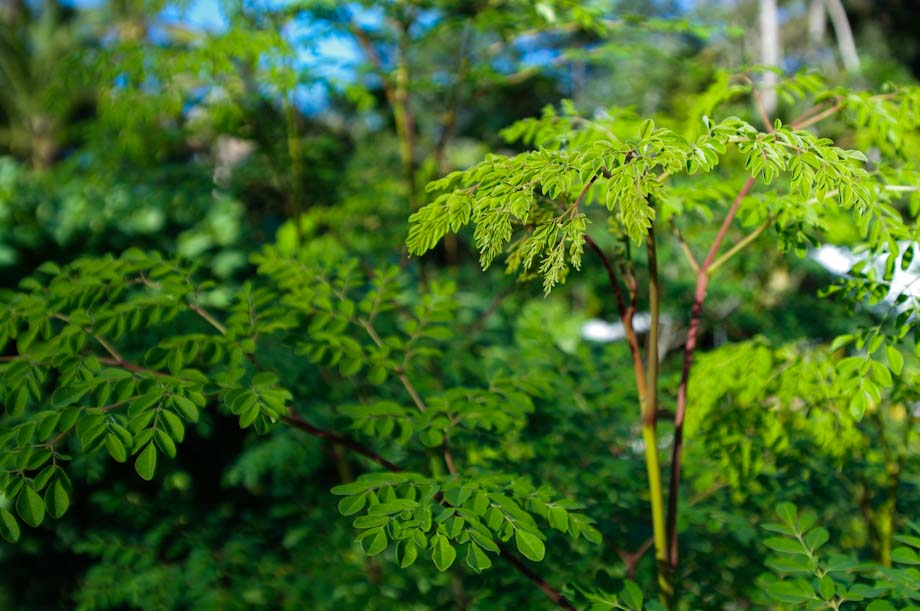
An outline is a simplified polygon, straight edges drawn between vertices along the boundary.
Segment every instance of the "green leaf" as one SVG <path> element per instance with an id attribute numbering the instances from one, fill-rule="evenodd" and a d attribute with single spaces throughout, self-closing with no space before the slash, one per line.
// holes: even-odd
<path id="1" fill-rule="evenodd" d="M 20 529 L 18 523 L 13 515 L 8 511 L 6 509 L 0 508 L 0 537 L 11 543 L 17 542 L 20 536 Z"/>
<path id="2" fill-rule="evenodd" d="M 827 542 L 830 538 L 827 530 L 822 527 L 817 527 L 807 533 L 804 538 L 806 543 L 812 551 L 816 550 Z"/>
<path id="3" fill-rule="evenodd" d="M 185 428 L 180 417 L 170 411 L 162 410 L 158 414 L 165 424 L 171 438 L 177 442 L 181 443 L 184 438 Z"/>
<path id="4" fill-rule="evenodd" d="M 797 540 L 781 537 L 772 537 L 764 540 L 763 544 L 767 547 L 776 551 L 794 554 L 802 554 L 807 555 L 807 552 Z"/>
<path id="5" fill-rule="evenodd" d="M 173 403 L 182 416 L 187 420 L 194 423 L 198 422 L 199 416 L 198 408 L 193 401 L 185 397 L 175 396 L 172 399 Z"/>
<path id="6" fill-rule="evenodd" d="M 347 484 L 338 485 L 332 488 L 330 492 L 335 495 L 345 495 L 349 496 L 364 492 L 370 488 L 368 484 L 360 482 L 352 482 Z"/>
<path id="7" fill-rule="evenodd" d="M 891 557 L 892 561 L 903 564 L 920 565 L 920 556 L 913 549 L 906 547 L 897 547 L 891 553 Z"/>
<path id="8" fill-rule="evenodd" d="M 157 456 L 156 449 L 152 441 L 140 452 L 135 461 L 135 468 L 139 476 L 144 480 L 149 481 L 153 478 L 156 466 Z"/>
<path id="9" fill-rule="evenodd" d="M 777 505 L 776 511 L 781 520 L 791 527 L 796 527 L 797 508 L 791 503 L 783 502 Z"/>
<path id="10" fill-rule="evenodd" d="M 106 433 L 105 442 L 107 450 L 114 460 L 121 463 L 127 461 L 127 449 L 118 437 L 118 436 L 111 432 L 107 434 Z"/>
<path id="11" fill-rule="evenodd" d="M 466 564 L 478 574 L 492 566 L 491 560 L 485 552 L 479 546 L 472 542 L 469 542 L 466 558 Z"/>
<path id="12" fill-rule="evenodd" d="M 563 507 L 557 506 L 553 506 L 549 508 L 548 519 L 550 526 L 555 529 L 562 532 L 567 532 L 569 523 L 568 512 Z"/>
<path id="13" fill-rule="evenodd" d="M 765 587 L 767 594 L 779 601 L 794 604 L 800 604 L 814 598 L 814 592 L 808 584 L 808 583 L 801 580 L 795 581 L 777 581 L 767 584 Z"/>
<path id="14" fill-rule="evenodd" d="M 898 351 L 896 347 L 892 345 L 886 345 L 885 349 L 891 372 L 896 375 L 900 375 L 902 371 L 904 362 L 903 355 Z"/>
<path id="15" fill-rule="evenodd" d="M 634 582 L 627 580 L 624 585 L 624 587 L 619 596 L 631 608 L 637 611 L 641 611 L 643 607 L 643 594 L 639 586 Z"/>
<path id="16" fill-rule="evenodd" d="M 376 533 L 362 540 L 362 544 L 367 555 L 370 556 L 374 556 L 380 554 L 387 548 L 388 542 L 384 529 L 380 528 Z"/>
<path id="17" fill-rule="evenodd" d="M 825 575 L 821 580 L 819 584 L 819 595 L 825 600 L 831 600 L 834 596 L 836 589 L 836 585 L 832 578 L 828 575 Z"/>
<path id="18" fill-rule="evenodd" d="M 162 389 L 157 386 L 153 388 L 143 395 L 133 400 L 129 405 L 127 410 L 130 417 L 132 417 L 141 412 L 145 411 L 159 401 L 162 397 Z"/>
<path id="19" fill-rule="evenodd" d="M 415 543 L 411 539 L 407 539 L 400 542 L 397 547 L 397 559 L 401 568 L 406 568 L 412 565 L 416 561 L 418 554 L 418 549 Z"/>
<path id="20" fill-rule="evenodd" d="M 154 439 L 160 450 L 170 458 L 175 458 L 176 454 L 176 446 L 172 439 L 161 429 L 156 429 L 154 432 Z"/>
<path id="21" fill-rule="evenodd" d="M 86 387 L 63 386 L 56 389 L 51 398 L 52 406 L 58 408 L 73 404 L 79 401 L 90 389 Z"/>
<path id="22" fill-rule="evenodd" d="M 890 602 L 883 600 L 875 600 L 866 607 L 866 611 L 896 611 L 896 609 Z"/>
<path id="23" fill-rule="evenodd" d="M 545 544 L 535 535 L 520 528 L 515 529 L 515 543 L 519 552 L 527 558 L 536 562 L 542 561 L 545 554 Z"/>
<path id="24" fill-rule="evenodd" d="M 43 522 L 45 514 L 45 509 L 43 501 L 40 495 L 30 486 L 24 486 L 17 499 L 16 508 L 18 513 L 25 523 L 33 527 L 37 527 Z"/>
<path id="25" fill-rule="evenodd" d="M 588 524 L 580 524 L 579 529 L 582 536 L 589 542 L 595 544 L 600 544 L 602 541 L 602 535 L 600 531 L 594 527 Z"/>
<path id="26" fill-rule="evenodd" d="M 62 517 L 69 507 L 70 500 L 67 491 L 59 478 L 56 478 L 53 484 L 45 491 L 44 500 L 44 505 L 48 514 L 54 518 L 58 518 Z"/>
<path id="27" fill-rule="evenodd" d="M 367 494 L 358 494 L 360 495 L 348 496 L 341 499 L 338 504 L 338 509 L 343 516 L 349 516 L 358 513 L 365 506 L 367 498 Z"/>
<path id="28" fill-rule="evenodd" d="M 446 571 L 453 563 L 456 557 L 456 551 L 450 544 L 447 538 L 437 533 L 432 539 L 431 544 L 431 556 L 434 563 L 438 570 L 442 572 Z"/>

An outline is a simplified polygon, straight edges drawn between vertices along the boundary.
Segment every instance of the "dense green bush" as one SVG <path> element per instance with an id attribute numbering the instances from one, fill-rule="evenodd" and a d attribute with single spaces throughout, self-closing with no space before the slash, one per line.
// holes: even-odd
<path id="1" fill-rule="evenodd" d="M 730 57 L 739 33 L 706 2 L 703 21 L 659 20 L 656 6 L 625 18 L 619 3 L 499 2 L 308 3 L 286 8 L 228 9 L 228 26 L 207 35 L 163 22 L 159 6 L 0 11 L 0 73 L 0 122 L 0 265 L 6 266 L 0 304 L 0 607 L 106 609 L 510 609 L 920 609 L 917 310 L 917 167 L 920 90 L 909 84 L 880 84 L 871 92 L 844 76 L 738 66 Z M 365 61 L 352 76 L 322 77 L 297 65 L 299 30 L 352 42 Z M 847 263 L 834 280 L 807 255 L 838 246 Z M 300 96 L 317 83 L 325 84 L 326 108 L 309 115 Z M 50 68 L 65 76 L 53 87 L 21 76 Z M 585 325 L 602 326 L 610 341 L 593 341 Z M 483 271 L 502 258 L 508 275 Z M 883 72 L 866 70 L 863 82 L 876 83 Z"/>

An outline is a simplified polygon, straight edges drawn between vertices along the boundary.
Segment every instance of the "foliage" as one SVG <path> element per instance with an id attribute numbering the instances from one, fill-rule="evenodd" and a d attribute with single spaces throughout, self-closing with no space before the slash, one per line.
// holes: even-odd
<path id="1" fill-rule="evenodd" d="M 747 3 L 500 2 L 408 1 L 248 6 L 224 4 L 220 26 L 198 30 L 185 6 L 123 2 L 90 8 L 14 2 L 0 3 L 0 435 L 0 608 L 549 609 L 917 609 L 918 553 L 917 318 L 918 90 L 889 60 L 852 6 L 864 75 L 833 72 L 833 43 L 797 31 L 808 2 L 788 2 L 784 36 L 789 66 L 819 66 L 794 73 L 759 65 L 749 51 L 756 17 Z M 829 251 L 845 261 L 830 279 L 814 261 Z M 481 273 L 502 258 L 508 274 Z"/>

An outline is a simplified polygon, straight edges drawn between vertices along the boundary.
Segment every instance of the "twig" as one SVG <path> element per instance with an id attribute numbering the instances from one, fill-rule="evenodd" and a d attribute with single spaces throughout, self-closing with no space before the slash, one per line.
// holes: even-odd
<path id="1" fill-rule="evenodd" d="M 541 577 L 522 561 L 500 544 L 498 544 L 501 557 L 507 561 L 519 572 L 528 578 L 544 592 L 548 598 L 554 602 L 559 607 L 568 611 L 576 611 L 575 606 L 549 584 Z"/>
<path id="2" fill-rule="evenodd" d="M 216 329 L 222 335 L 227 335 L 227 328 L 205 309 L 197 303 L 189 304 L 189 308 Z"/>
<path id="3" fill-rule="evenodd" d="M 837 113 L 843 106 L 842 102 L 838 100 L 833 106 L 813 116 L 793 122 L 790 126 L 792 129 L 797 130 L 804 129 L 829 117 Z"/>
<path id="4" fill-rule="evenodd" d="M 765 221 L 749 234 L 740 240 L 729 250 L 712 263 L 707 269 L 707 274 L 712 275 L 726 262 L 733 256 L 742 250 L 758 237 L 769 227 L 771 220 L 769 219 Z"/>
<path id="5" fill-rule="evenodd" d="M 91 334 L 94 339 L 112 356 L 112 358 L 118 361 L 123 361 L 123 358 L 113 345 L 108 342 L 101 336 L 92 332 L 91 329 L 87 328 L 84 331 Z"/>
<path id="6" fill-rule="evenodd" d="M 626 574 L 627 579 L 634 579 L 636 568 L 639 562 L 644 555 L 652 546 L 654 542 L 654 537 L 649 537 L 644 541 L 636 551 L 631 553 L 617 548 L 616 552 L 626 565 L 627 569 Z"/>
<path id="7" fill-rule="evenodd" d="M 425 413 L 426 407 L 423 401 L 414 386 L 402 370 L 396 372 L 398 378 L 420 412 Z M 367 321 L 359 318 L 358 322 L 366 331 L 374 343 L 379 347 L 384 347 L 384 343 L 377 333 L 373 326 Z"/>
<path id="8" fill-rule="evenodd" d="M 646 387 L 645 372 L 638 340 L 632 321 L 635 310 L 634 301 L 627 307 L 615 272 L 609 259 L 592 238 L 585 233 L 585 241 L 589 248 L 597 255 L 607 272 L 608 278 L 615 295 L 619 315 L 624 328 L 624 332 L 631 352 L 638 393 L 641 403 L 646 395 Z M 631 286 L 630 291 L 631 295 L 635 296 L 635 287 Z"/>
<path id="9" fill-rule="evenodd" d="M 347 448 L 364 456 L 386 468 L 391 471 L 397 472 L 404 471 L 401 467 L 389 461 L 360 443 L 344 436 L 328 431 L 319 428 L 307 422 L 291 410 L 289 410 L 289 414 L 281 418 L 287 424 L 293 427 L 304 431 L 310 434 Z"/>
<path id="10" fill-rule="evenodd" d="M 768 133 L 772 133 L 774 129 L 767 112 L 764 104 L 762 95 L 757 87 L 752 85 L 753 96 L 761 118 Z"/>
<path id="11" fill-rule="evenodd" d="M 684 254 L 695 273 L 699 273 L 700 266 L 689 245 L 684 239 L 680 230 L 676 223 L 672 223 L 673 232 L 679 243 Z"/>

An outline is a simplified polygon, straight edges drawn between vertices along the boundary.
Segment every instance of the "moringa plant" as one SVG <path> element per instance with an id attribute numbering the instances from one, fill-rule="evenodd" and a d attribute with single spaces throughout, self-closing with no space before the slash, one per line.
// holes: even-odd
<path id="1" fill-rule="evenodd" d="M 729 260 L 772 227 L 782 249 L 804 254 L 808 246 L 821 244 L 823 224 L 845 214 L 857 228 L 861 247 L 870 259 L 885 261 L 881 275 L 864 260 L 834 291 L 847 291 L 857 304 L 868 295 L 887 296 L 896 265 L 909 267 L 917 228 L 908 222 L 897 205 L 900 194 L 915 191 L 916 170 L 905 151 L 904 135 L 916 132 L 918 91 L 905 89 L 877 95 L 823 90 L 820 79 L 804 73 L 781 84 L 778 89 L 786 98 L 813 97 L 814 105 L 788 124 L 768 117 L 752 78 L 723 79 L 700 101 L 706 111 L 688 137 L 648 119 L 640 122 L 627 112 L 608 111 L 597 117 L 584 117 L 568 103 L 561 114 L 548 107 L 540 118 L 522 121 L 504 130 L 505 138 L 534 148 L 513 156 L 491 155 L 479 164 L 430 183 L 429 190 L 443 193 L 411 217 L 408 250 L 419 256 L 434 247 L 443 236 L 470 224 L 484 270 L 504 254 L 508 273 L 541 278 L 546 294 L 581 265 L 586 247 L 604 268 L 631 354 L 646 461 L 648 491 L 659 588 L 666 605 L 673 600 L 679 556 L 678 525 L 684 431 L 693 358 L 700 338 L 705 300 L 710 281 Z M 674 407 L 668 494 L 664 494 L 658 426 L 665 408 L 660 397 L 662 280 L 658 262 L 659 241 L 673 233 L 695 276 Z M 895 323 L 838 338 L 836 348 L 855 340 L 859 353 L 840 362 L 837 368 L 855 418 L 876 405 L 904 364 L 896 344 L 909 332 L 917 301 L 908 291 L 895 296 L 902 307 Z M 853 126 L 859 142 L 886 156 L 870 165 L 864 152 L 840 148 L 830 139 L 820 137 L 813 128 L 834 115 Z M 735 116 L 716 118 L 721 103 L 741 95 L 753 96 L 763 122 L 763 131 Z M 650 321 L 643 347 L 633 322 L 643 290 Z M 612 254 L 588 233 L 593 217 L 599 219 L 614 243 Z M 691 230 L 709 237 L 701 258 L 684 238 Z M 737 186 L 725 212 L 719 209 L 726 182 Z M 693 221 L 712 218 L 720 211 L 722 219 L 709 229 Z M 747 231 L 735 237 L 735 219 L 741 220 Z M 916 215 L 916 203 L 911 203 L 908 215 Z"/>
<path id="2" fill-rule="evenodd" d="M 800 411 L 799 398 L 827 386 L 827 405 L 844 428 L 910 395 L 903 345 L 911 331 L 917 300 L 892 281 L 898 267 L 909 268 L 915 233 L 913 142 L 920 91 L 895 89 L 878 95 L 827 88 L 814 75 L 801 75 L 779 84 L 793 105 L 808 97 L 815 105 L 789 124 L 763 116 L 763 130 L 720 109 L 744 96 L 761 96 L 748 77 L 721 79 L 699 100 L 689 127 L 662 127 L 621 110 L 585 118 L 569 104 L 509 127 L 504 136 L 533 149 L 512 156 L 496 155 L 428 185 L 437 197 L 411 216 L 408 250 L 418 256 L 470 223 L 484 268 L 504 254 L 509 272 L 540 278 L 547 293 L 579 268 L 586 248 L 602 265 L 631 355 L 634 394 L 637 402 L 659 601 L 631 581 L 614 597 L 580 574 L 567 587 L 552 584 L 527 563 L 544 561 L 548 544 L 566 540 L 579 555 L 597 554 L 618 544 L 602 538 L 603 495 L 592 489 L 576 499 L 514 468 L 533 449 L 522 441 L 523 431 L 569 389 L 559 370 L 577 360 L 544 354 L 544 345 L 470 364 L 453 282 L 434 280 L 421 290 L 411 268 L 362 268 L 357 260 L 307 245 L 269 246 L 251 259 L 257 269 L 251 281 L 236 289 L 217 285 L 193 265 L 138 250 L 59 266 L 46 262 L 14 292 L 0 293 L 0 393 L 5 411 L 0 424 L 0 535 L 11 542 L 21 537 L 21 522 L 33 527 L 63 515 L 80 493 L 68 473 L 69 463 L 95 456 L 132 463 L 140 478 L 153 480 L 164 456 L 174 459 L 191 427 L 224 411 L 262 435 L 284 426 L 363 456 L 368 471 L 353 478 L 348 460 L 339 458 L 338 510 L 353 520 L 357 541 L 370 558 L 390 550 L 399 566 L 408 570 L 423 557 L 452 578 L 458 607 L 465 599 L 460 561 L 476 574 L 502 566 L 561 608 L 573 609 L 582 595 L 591 609 L 681 609 L 679 551 L 685 426 L 729 396 L 788 415 L 754 434 L 774 435 Z M 691 375 L 695 353 L 702 342 L 708 284 L 744 249 L 771 230 L 780 249 L 804 254 L 809 244 L 821 244 L 826 222 L 850 222 L 866 257 L 829 294 L 846 296 L 853 305 L 893 303 L 879 323 L 836 339 L 823 360 L 804 375 L 744 386 L 745 366 L 785 367 L 751 343 L 734 363 L 716 350 L 705 358 L 708 375 L 732 374 L 712 385 Z M 675 376 L 662 323 L 664 284 L 686 270 L 694 286 Z M 880 563 L 914 558 L 890 547 L 897 520 L 894 505 L 878 516 Z M 819 547 L 810 527 L 783 505 L 778 533 L 793 538 L 810 553 Z M 772 599 L 796 604 L 809 601 L 800 585 L 779 585 L 792 565 L 773 562 L 781 576 L 763 586 Z M 813 130 L 832 116 L 849 126 L 848 136 L 873 156 L 842 148 Z M 723 452 L 735 485 L 743 478 L 733 433 L 707 443 Z M 820 563 L 806 566 L 821 583 L 815 591 L 840 607 L 847 593 L 823 584 L 830 569 Z M 671 247 L 684 253 L 685 269 L 663 270 L 658 250 Z M 665 429 L 673 421 L 668 478 L 660 463 Z M 542 326 L 520 313 L 530 325 L 517 343 L 537 342 Z M 622 555 L 633 578 L 644 547 Z M 647 309 L 650 323 L 644 334 L 634 324 L 639 309 Z M 767 539 L 768 547 L 791 554 L 791 545 Z M 617 373 L 590 363 L 603 382 Z M 783 598 L 793 586 L 801 592 L 795 601 Z M 593 221 L 605 231 L 587 231 Z M 663 381 L 676 381 L 668 394 Z"/>

